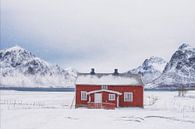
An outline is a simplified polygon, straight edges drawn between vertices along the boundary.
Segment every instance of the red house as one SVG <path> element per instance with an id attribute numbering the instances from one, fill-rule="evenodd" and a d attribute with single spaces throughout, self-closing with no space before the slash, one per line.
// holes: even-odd
<path id="1" fill-rule="evenodd" d="M 116 107 L 143 107 L 143 93 L 144 89 L 143 87 L 143 83 L 140 76 L 139 75 L 122 73 L 118 73 L 118 69 L 115 69 L 113 73 L 95 73 L 95 72 L 94 68 L 90 73 L 79 73 L 77 78 L 76 85 L 76 105 L 75 103 L 76 108 L 78 107 L 99 108 L 104 108 L 113 109 Z"/>

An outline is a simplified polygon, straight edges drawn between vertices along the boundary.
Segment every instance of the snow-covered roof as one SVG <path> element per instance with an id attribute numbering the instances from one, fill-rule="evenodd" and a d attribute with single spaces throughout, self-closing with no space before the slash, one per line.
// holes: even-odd
<path id="1" fill-rule="evenodd" d="M 76 82 L 77 86 L 78 84 L 93 85 L 130 85 L 139 86 L 143 86 L 143 84 L 142 80 L 140 76 L 136 74 L 132 74 L 120 73 L 116 75 L 115 75 L 112 73 L 97 73 L 93 74 L 87 73 L 78 73 L 78 76 Z"/>

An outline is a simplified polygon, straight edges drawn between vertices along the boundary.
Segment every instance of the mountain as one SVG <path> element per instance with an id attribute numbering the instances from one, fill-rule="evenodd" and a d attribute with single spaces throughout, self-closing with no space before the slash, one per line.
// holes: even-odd
<path id="1" fill-rule="evenodd" d="M 167 63 L 163 58 L 157 57 L 152 57 L 150 58 L 145 60 L 142 65 L 132 70 L 128 71 L 128 73 L 139 74 L 141 75 L 144 83 L 147 84 L 151 82 L 155 79 L 159 77 L 162 73 Z"/>
<path id="2" fill-rule="evenodd" d="M 77 71 L 71 68 L 64 69 L 57 65 L 52 65 L 41 59 L 36 56 L 30 52 L 18 46 L 17 46 L 4 50 L 0 50 L 0 87 L 47 87 L 45 88 L 52 87 L 59 88 L 66 87 L 73 87 L 77 76 Z M 159 57 L 152 57 L 144 61 L 142 65 L 138 67 L 127 72 L 129 74 L 140 74 L 142 77 L 145 84 L 145 88 L 177 88 L 182 85 L 189 86 L 195 86 L 195 49 L 189 45 L 184 43 L 180 46 L 172 56 L 168 63 L 163 59 Z"/>
<path id="3" fill-rule="evenodd" d="M 25 49 L 18 46 L 16 46 L 11 48 L 3 50 L 0 50 L 0 79 L 1 77 L 0 83 L 1 87 L 53 87 L 70 87 L 74 86 L 74 82 L 76 78 L 77 74 L 76 70 L 70 68 L 68 69 L 64 69 L 60 67 L 57 65 L 52 65 L 41 59 L 37 57 L 33 54 Z"/>
<path id="4" fill-rule="evenodd" d="M 170 60 L 163 71 L 162 75 L 151 83 L 152 84 L 147 85 L 148 88 L 155 87 L 177 87 L 182 85 L 189 86 L 195 86 L 195 48 L 192 48 L 189 44 L 183 43 L 178 49 L 172 56 Z"/>

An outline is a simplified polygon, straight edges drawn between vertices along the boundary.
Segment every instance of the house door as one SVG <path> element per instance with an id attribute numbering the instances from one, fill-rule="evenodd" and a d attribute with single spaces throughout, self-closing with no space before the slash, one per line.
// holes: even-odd
<path id="1" fill-rule="evenodd" d="M 102 93 L 95 93 L 94 96 L 94 103 L 102 103 Z"/>

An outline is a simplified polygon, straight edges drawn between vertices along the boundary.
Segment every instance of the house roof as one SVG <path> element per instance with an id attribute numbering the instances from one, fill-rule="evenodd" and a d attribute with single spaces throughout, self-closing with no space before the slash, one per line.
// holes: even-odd
<path id="1" fill-rule="evenodd" d="M 80 84 L 81 86 L 81 84 L 90 85 L 130 85 L 139 86 L 143 86 L 143 84 L 142 80 L 140 76 L 136 74 L 120 73 L 119 73 L 116 75 L 115 75 L 112 73 L 97 73 L 93 74 L 87 73 L 78 73 L 78 76 L 76 81 L 76 85 Z"/>

